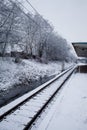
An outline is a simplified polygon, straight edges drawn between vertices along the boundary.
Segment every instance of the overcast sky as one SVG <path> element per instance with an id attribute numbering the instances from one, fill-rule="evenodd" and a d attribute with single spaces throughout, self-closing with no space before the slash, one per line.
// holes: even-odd
<path id="1" fill-rule="evenodd" d="M 56 31 L 70 42 L 81 41 L 87 41 L 87 0 L 29 0 L 31 3 L 38 11 L 42 16 L 50 21 L 54 26 Z"/>

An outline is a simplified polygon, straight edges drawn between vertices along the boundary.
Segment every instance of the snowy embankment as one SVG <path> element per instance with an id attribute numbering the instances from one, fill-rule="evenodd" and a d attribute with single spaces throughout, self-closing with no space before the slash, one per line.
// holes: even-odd
<path id="1" fill-rule="evenodd" d="M 14 59 L 9 58 L 5 59 L 0 58 L 0 103 L 3 104 L 3 100 L 5 104 L 10 98 L 13 98 L 28 91 L 33 89 L 42 83 L 53 77 L 55 75 L 61 72 L 62 64 L 61 62 L 49 62 L 48 64 L 44 64 L 37 62 L 33 60 L 23 60 L 19 63 L 14 63 Z M 71 65 L 72 64 L 65 64 L 65 68 Z"/>

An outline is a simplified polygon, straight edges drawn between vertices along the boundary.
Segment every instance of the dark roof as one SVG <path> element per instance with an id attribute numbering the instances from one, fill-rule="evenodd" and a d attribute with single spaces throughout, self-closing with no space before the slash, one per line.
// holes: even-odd
<path id="1" fill-rule="evenodd" d="M 87 42 L 74 42 L 71 44 L 87 44 Z"/>
<path id="2" fill-rule="evenodd" d="M 79 57 L 87 57 L 87 42 L 73 42 L 72 44 L 76 52 Z"/>

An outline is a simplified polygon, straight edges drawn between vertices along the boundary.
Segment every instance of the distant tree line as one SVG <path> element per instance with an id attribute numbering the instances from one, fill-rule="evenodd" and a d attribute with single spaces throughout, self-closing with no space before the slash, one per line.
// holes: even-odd
<path id="1" fill-rule="evenodd" d="M 66 40 L 57 34 L 54 30 L 53 26 L 46 20 L 41 16 L 38 14 L 32 15 L 29 11 L 26 15 L 22 10 L 22 9 L 18 3 L 10 2 L 10 0 L 0 0 L 0 55 L 4 57 L 5 56 L 8 54 L 11 56 L 25 58 L 36 58 L 43 62 L 47 60 L 62 60 L 71 61 L 75 60 L 75 56 L 71 53 L 71 49 L 69 45 Z"/>

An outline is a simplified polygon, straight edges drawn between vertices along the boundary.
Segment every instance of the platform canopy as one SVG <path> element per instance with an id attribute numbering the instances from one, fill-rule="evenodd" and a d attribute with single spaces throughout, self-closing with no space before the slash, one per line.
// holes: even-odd
<path id="1" fill-rule="evenodd" d="M 72 44 L 76 52 L 79 57 L 86 57 L 87 59 L 87 42 L 76 42 L 72 43 Z"/>

